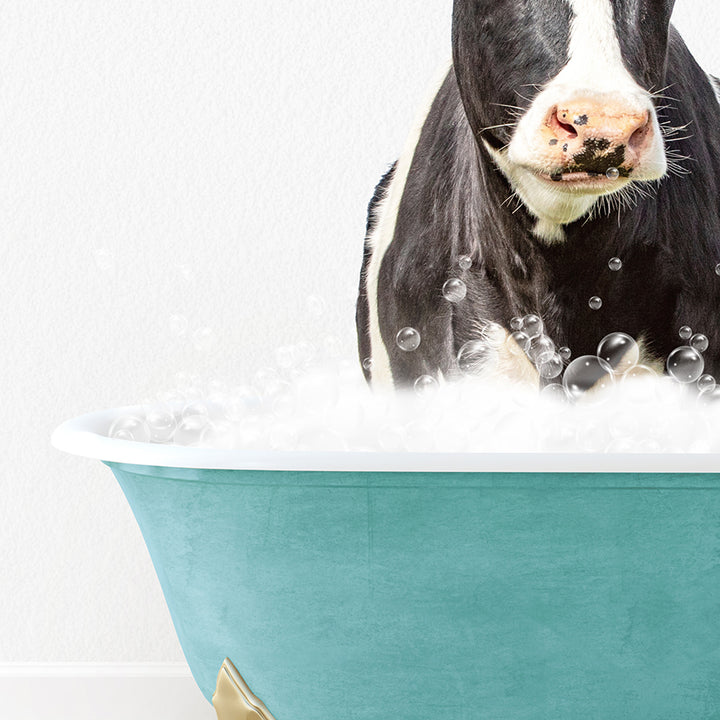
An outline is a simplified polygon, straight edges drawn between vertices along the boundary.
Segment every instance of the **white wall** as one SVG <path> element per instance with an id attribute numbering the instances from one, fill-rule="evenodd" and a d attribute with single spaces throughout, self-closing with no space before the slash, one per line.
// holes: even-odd
<path id="1" fill-rule="evenodd" d="M 119 488 L 103 465 L 58 453 L 48 446 L 52 429 L 64 419 L 93 409 L 136 402 L 166 386 L 179 369 L 237 378 L 271 361 L 274 348 L 303 334 L 302 303 L 309 293 L 330 298 L 326 330 L 353 349 L 353 301 L 360 260 L 366 203 L 379 176 L 398 151 L 429 79 L 449 54 L 450 0 L 370 0 L 360 3 L 314 0 L 192 2 L 188 0 L 6 0 L 0 10 L 0 430 L 4 452 L 0 461 L 0 662 L 178 662 L 182 656 L 146 551 Z M 676 20 L 704 67 L 720 73 L 720 12 L 704 0 L 679 0 Z M 219 338 L 216 352 L 198 352 L 187 338 L 172 337 L 167 324 L 173 312 L 188 316 L 191 330 L 209 325 Z"/>

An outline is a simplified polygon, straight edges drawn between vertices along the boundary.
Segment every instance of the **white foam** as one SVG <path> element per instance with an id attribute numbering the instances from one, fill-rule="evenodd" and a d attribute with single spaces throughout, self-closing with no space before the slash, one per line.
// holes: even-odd
<path id="1" fill-rule="evenodd" d="M 293 366 L 259 371 L 250 383 L 232 387 L 217 380 L 201 384 L 196 378 L 181 377 L 180 387 L 164 395 L 165 403 L 149 403 L 134 414 L 142 416 L 162 409 L 173 414 L 180 430 L 170 442 L 197 447 L 252 450 L 293 451 L 484 453 L 720 453 L 720 434 L 715 431 L 720 420 L 720 404 L 713 395 L 701 395 L 667 378 L 650 376 L 618 382 L 605 393 L 588 393 L 577 402 L 563 401 L 524 386 L 479 377 L 444 383 L 420 395 L 413 391 L 377 392 L 367 388 L 357 363 L 347 360 L 306 367 Z"/>

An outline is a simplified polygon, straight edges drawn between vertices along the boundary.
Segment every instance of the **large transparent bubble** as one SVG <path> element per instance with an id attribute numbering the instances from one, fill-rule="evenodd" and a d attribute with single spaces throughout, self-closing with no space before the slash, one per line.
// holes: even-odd
<path id="1" fill-rule="evenodd" d="M 668 356 L 667 363 L 667 370 L 671 377 L 681 383 L 685 384 L 694 383 L 702 376 L 705 364 L 702 356 L 695 348 L 688 346 L 682 346 L 677 348 Z"/>
<path id="2" fill-rule="evenodd" d="M 563 384 L 568 395 L 574 399 L 598 399 L 606 391 L 614 385 L 613 369 L 606 361 L 596 356 L 587 355 L 575 359 L 567 367 L 563 376 Z"/>
<path id="3" fill-rule="evenodd" d="M 421 342 L 421 337 L 419 332 L 415 329 L 411 327 L 406 327 L 397 332 L 396 341 L 398 347 L 405 352 L 413 352 L 418 348 Z"/>
<path id="4" fill-rule="evenodd" d="M 632 369 L 639 362 L 640 354 L 640 350 L 638 344 L 632 337 L 625 333 L 619 332 L 615 332 L 606 336 L 599 344 L 596 352 L 597 356 L 609 364 L 615 373 L 622 374 Z"/>
<path id="5" fill-rule="evenodd" d="M 488 371 L 495 363 L 497 359 L 497 353 L 490 343 L 482 339 L 468 341 L 460 348 L 457 358 L 458 366 L 463 373 L 471 375 L 476 375 Z"/>

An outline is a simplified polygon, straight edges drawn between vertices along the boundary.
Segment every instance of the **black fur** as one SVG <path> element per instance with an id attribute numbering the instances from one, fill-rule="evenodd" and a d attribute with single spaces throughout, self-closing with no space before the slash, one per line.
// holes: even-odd
<path id="1" fill-rule="evenodd" d="M 690 174 L 669 174 L 660 181 L 655 195 L 617 213 L 565 225 L 566 241 L 546 245 L 531 234 L 535 220 L 525 209 L 504 202 L 513 191 L 482 145 L 483 128 L 509 121 L 507 111 L 495 103 L 518 105 L 518 77 L 527 85 L 544 83 L 564 66 L 570 7 L 552 0 L 457 1 L 454 12 L 454 65 L 436 97 L 420 137 L 399 210 L 394 238 L 380 267 L 378 302 L 382 337 L 388 351 L 395 385 L 409 384 L 424 373 L 453 375 L 457 352 L 463 343 L 478 336 L 478 324 L 489 319 L 509 328 L 511 318 L 535 312 L 544 319 L 547 334 L 559 345 L 569 345 L 575 357 L 594 353 L 601 338 L 617 330 L 645 340 L 648 349 L 662 359 L 682 342 L 677 331 L 684 324 L 709 337 L 705 372 L 720 374 L 720 279 L 714 271 L 720 257 L 720 112 L 712 85 L 669 22 L 672 3 L 667 0 L 630 0 L 614 3 L 616 22 L 629 69 L 644 88 L 657 90 L 670 85 L 674 102 L 658 101 L 660 121 L 676 127 L 691 123 L 688 138 L 672 143 L 672 149 L 692 159 L 683 163 Z M 405 325 L 419 329 L 423 340 L 417 352 L 404 353 L 395 345 L 395 334 Z M 461 277 L 469 287 L 466 299 L 457 305 L 442 297 L 442 285 L 450 277 Z M 362 291 L 358 304 L 358 333 L 361 359 L 368 356 L 367 300 Z M 491 131 L 493 146 L 505 145 L 511 136 L 503 128 Z M 549 27 L 542 8 L 551 6 L 555 20 L 561 13 L 562 24 Z M 456 263 L 462 254 L 473 257 L 472 269 L 463 272 Z M 371 203 L 369 228 L 374 206 L 389 182 L 386 174 Z M 616 255 L 624 261 L 621 272 L 609 271 L 608 260 Z M 596 294 L 604 300 L 600 311 L 589 309 L 588 299 Z M 645 22 L 641 36 L 627 31 Z M 526 101 L 532 100 L 533 89 L 529 86 Z M 366 246 L 364 269 L 370 260 Z"/>

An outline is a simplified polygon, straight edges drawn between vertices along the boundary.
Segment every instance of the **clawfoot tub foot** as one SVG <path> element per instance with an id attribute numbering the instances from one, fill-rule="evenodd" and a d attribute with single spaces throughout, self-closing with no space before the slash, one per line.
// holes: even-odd
<path id="1" fill-rule="evenodd" d="M 231 661 L 226 657 L 219 672 L 216 689 L 213 695 L 212 700 L 219 720 L 275 720 L 263 703 L 251 691 Z"/>

